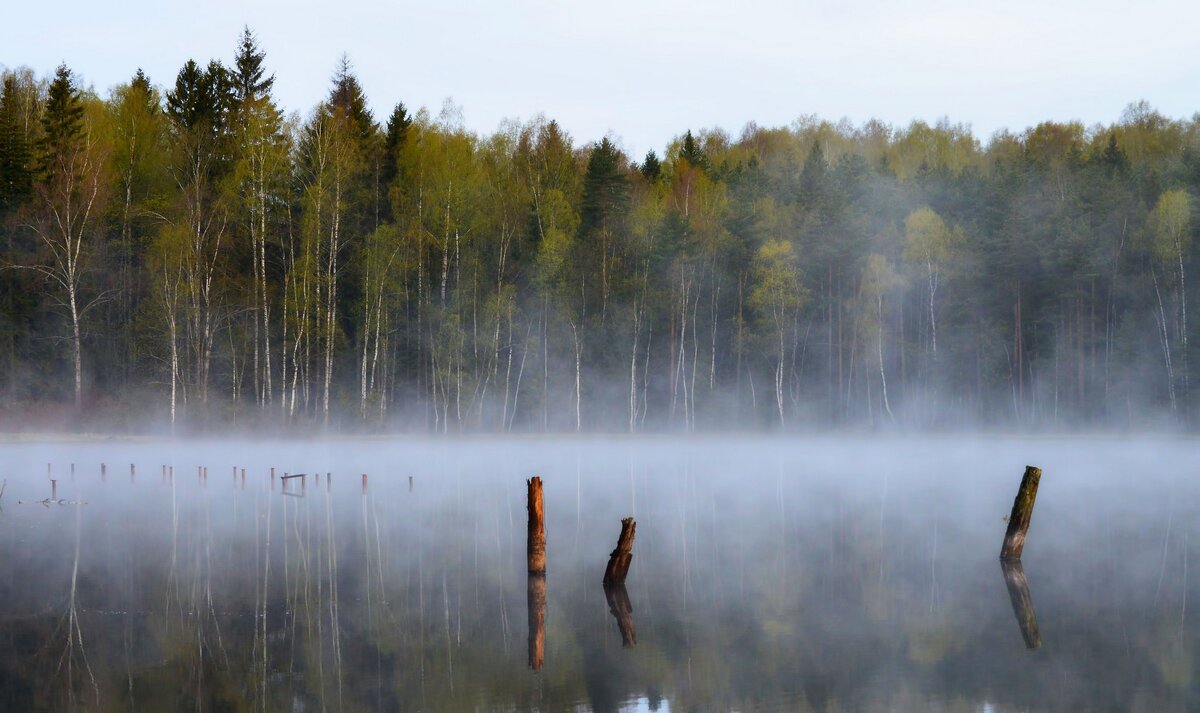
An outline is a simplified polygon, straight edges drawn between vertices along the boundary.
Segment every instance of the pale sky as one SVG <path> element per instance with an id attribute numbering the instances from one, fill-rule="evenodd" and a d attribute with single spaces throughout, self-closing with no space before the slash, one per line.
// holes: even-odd
<path id="1" fill-rule="evenodd" d="M 611 134 L 636 158 L 689 129 L 721 127 L 736 136 L 749 120 L 764 126 L 786 125 L 805 114 L 860 123 L 874 117 L 899 127 L 915 119 L 967 122 L 983 142 L 1000 127 L 1018 131 L 1046 119 L 1109 123 L 1131 102 L 1143 98 L 1168 117 L 1189 117 L 1200 108 L 1200 2 L 1017 1 L 913 0 L 906 2 L 787 2 L 783 0 L 610 0 L 590 3 L 556 0 L 486 2 L 331 0 L 211 0 L 182 3 L 171 0 L 71 0 L 45 3 L 15 2 L 0 12 L 0 65 L 26 65 L 45 75 L 64 60 L 102 95 L 142 67 L 156 84 L 168 87 L 187 58 L 231 60 L 243 24 L 253 28 L 277 78 L 276 97 L 286 109 L 305 113 L 326 95 L 330 77 L 343 51 L 349 55 L 378 120 L 384 120 L 397 100 L 438 113 L 447 97 L 461 107 L 467 128 L 490 133 L 506 118 L 526 120 L 540 113 L 557 120 L 582 144 Z"/>

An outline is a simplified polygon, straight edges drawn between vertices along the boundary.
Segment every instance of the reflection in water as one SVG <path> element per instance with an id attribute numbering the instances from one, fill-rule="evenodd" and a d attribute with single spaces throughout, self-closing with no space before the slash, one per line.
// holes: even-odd
<path id="1" fill-rule="evenodd" d="M 647 441 L 533 442 L 290 443 L 279 446 L 113 443 L 42 447 L 0 443 L 0 480 L 7 479 L 0 528 L 0 711 L 155 711 L 192 710 L 419 711 L 840 710 L 1200 710 L 1200 620 L 1185 615 L 1200 583 L 1189 573 L 1188 544 L 1200 530 L 1200 483 L 1186 476 L 1196 468 L 1195 442 L 1160 441 L 1145 449 L 1121 443 L 1013 440 L 958 446 L 948 441 Z M 995 581 L 995 543 L 1012 500 L 1012 472 L 1030 460 L 1056 473 L 1039 496 L 1039 547 L 1029 553 L 1050 645 L 1031 657 L 1012 635 L 1014 613 L 1028 646 L 1040 644 L 1029 588 L 1019 565 L 1003 568 L 1008 599 Z M 548 609 L 547 579 L 527 575 L 526 479 L 534 472 L 545 480 L 545 532 L 564 546 L 549 549 L 556 607 Z M 629 590 L 596 587 L 619 517 L 638 519 L 637 630 Z M 213 487 L 169 474 L 235 461 L 246 468 L 246 488 Z M 270 468 L 339 474 L 311 491 L 289 479 L 287 498 L 271 487 Z M 58 495 L 82 507 L 46 507 L 45 462 L 54 457 L 56 474 L 77 463 L 76 481 L 61 480 Z M 153 471 L 168 463 L 166 479 L 101 478 L 97 464 L 130 462 Z M 1119 488 L 1135 458 L 1145 487 Z M 409 472 L 422 481 L 421 490 L 408 493 Z M 931 473 L 926 453 L 937 452 L 941 466 Z"/>
<path id="2" fill-rule="evenodd" d="M 527 585 L 528 627 L 528 658 L 529 666 L 533 671 L 538 671 L 543 667 L 545 651 L 545 621 L 547 597 L 546 575 L 529 574 Z"/>
<path id="3" fill-rule="evenodd" d="M 1015 615 L 1027 649 L 1039 649 L 1042 644 L 1037 620 L 1027 579 L 1020 560 L 1001 560 L 1002 571 Z"/>
<path id="4" fill-rule="evenodd" d="M 605 584 L 603 586 L 610 612 L 616 620 L 622 637 L 622 645 L 627 648 L 631 648 L 637 644 L 637 638 L 632 615 L 632 605 L 624 584 Z"/>

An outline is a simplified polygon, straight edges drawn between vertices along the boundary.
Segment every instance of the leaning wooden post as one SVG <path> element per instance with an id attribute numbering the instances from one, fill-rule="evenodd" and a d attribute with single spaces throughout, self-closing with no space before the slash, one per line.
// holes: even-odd
<path id="1" fill-rule="evenodd" d="M 527 547 L 528 573 L 532 575 L 544 575 L 546 571 L 546 541 L 544 521 L 544 511 L 542 481 L 540 477 L 535 476 L 527 481 L 528 493 L 528 524 Z"/>
<path id="2" fill-rule="evenodd" d="M 604 576 L 603 583 L 608 584 L 624 584 L 632 559 L 632 551 L 636 528 L 636 524 L 632 516 L 622 519 L 622 525 L 616 549 L 611 552 Z"/>
<path id="3" fill-rule="evenodd" d="M 1020 560 L 1030 524 L 1042 469 L 1027 465 L 1009 517 L 1007 529 L 1000 556 L 1004 560 Z"/>

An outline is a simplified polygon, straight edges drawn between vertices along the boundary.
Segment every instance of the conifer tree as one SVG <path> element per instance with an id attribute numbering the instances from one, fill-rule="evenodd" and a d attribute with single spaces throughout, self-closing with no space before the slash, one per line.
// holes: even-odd
<path id="1" fill-rule="evenodd" d="M 30 149 L 27 135 L 22 125 L 17 95 L 18 91 L 16 76 L 7 73 L 3 79 L 3 84 L 0 88 L 0 216 L 24 201 L 29 196 L 31 185 Z"/>
<path id="2" fill-rule="evenodd" d="M 264 65 L 265 53 L 258 46 L 257 39 L 248 26 L 245 26 L 240 39 L 232 73 L 232 79 L 235 99 L 239 104 L 253 98 L 263 98 L 270 95 L 275 79 L 274 75 L 267 75 Z"/>

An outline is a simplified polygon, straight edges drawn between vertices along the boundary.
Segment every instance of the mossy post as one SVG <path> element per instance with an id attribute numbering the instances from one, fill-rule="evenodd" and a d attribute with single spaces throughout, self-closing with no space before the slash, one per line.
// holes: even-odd
<path id="1" fill-rule="evenodd" d="M 1007 531 L 1004 539 L 1000 556 L 1001 560 L 1020 560 L 1031 520 L 1041 474 L 1041 468 L 1027 465 L 1009 517 Z"/>
<path id="2" fill-rule="evenodd" d="M 604 576 L 603 584 L 624 584 L 632 561 L 632 551 L 636 528 L 636 524 L 632 516 L 622 519 L 622 525 L 616 549 L 611 552 Z"/>
<path id="3" fill-rule="evenodd" d="M 527 555 L 528 565 L 528 574 L 533 575 L 544 575 L 546 571 L 546 543 L 542 481 L 540 477 L 535 476 L 527 481 L 528 497 L 527 507 L 528 513 Z"/>

